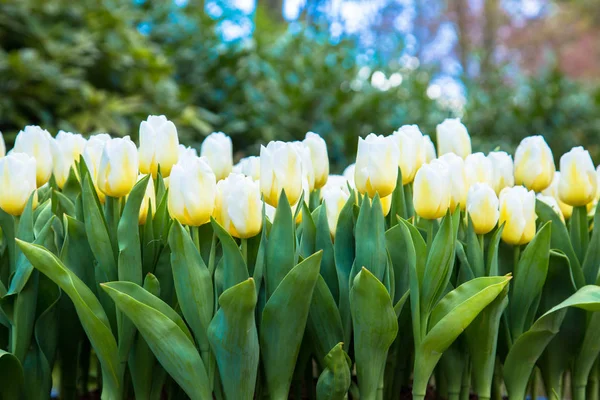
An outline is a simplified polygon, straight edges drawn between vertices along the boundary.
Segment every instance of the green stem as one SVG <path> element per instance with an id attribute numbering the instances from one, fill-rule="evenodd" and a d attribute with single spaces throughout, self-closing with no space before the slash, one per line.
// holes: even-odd
<path id="1" fill-rule="evenodd" d="M 484 235 L 480 234 L 479 234 L 476 236 L 478 237 L 479 245 L 481 250 L 481 254 L 484 261 L 486 259 L 485 256 L 484 237 Z"/>
<path id="2" fill-rule="evenodd" d="M 118 258 L 118 253 L 119 251 L 118 246 L 117 233 L 118 225 L 120 217 L 120 199 L 108 196 L 106 196 L 105 205 L 105 217 L 107 224 L 110 239 L 116 261 Z"/>
<path id="3" fill-rule="evenodd" d="M 578 258 L 580 262 L 583 262 L 584 257 L 588 247 L 589 241 L 589 233 L 587 217 L 587 207 L 585 206 L 577 206 L 573 208 L 573 212 L 570 223 L 570 231 L 571 241 Z"/>
<path id="4" fill-rule="evenodd" d="M 248 265 L 248 241 L 246 238 L 242 238 L 241 241 L 241 251 L 243 258 L 244 262 L 245 260 L 246 265 Z"/>
<path id="5" fill-rule="evenodd" d="M 427 225 L 427 254 L 429 254 L 431 250 L 433 240 L 434 232 L 434 226 L 435 220 L 425 220 Z"/>
<path id="6" fill-rule="evenodd" d="M 194 226 L 190 226 L 190 232 L 193 242 L 195 246 L 198 250 L 200 253 L 201 247 L 200 249 L 199 236 L 199 227 Z"/>
<path id="7" fill-rule="evenodd" d="M 513 271 L 512 269 L 513 275 L 516 275 L 517 271 L 517 269 L 520 257 L 521 249 L 520 245 L 516 245 L 513 249 Z"/>

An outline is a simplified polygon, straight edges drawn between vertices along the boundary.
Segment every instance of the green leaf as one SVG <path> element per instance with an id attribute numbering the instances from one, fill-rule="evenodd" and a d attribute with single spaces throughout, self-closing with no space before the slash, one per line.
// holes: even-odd
<path id="1" fill-rule="evenodd" d="M 208 376 L 201 358 L 194 346 L 193 339 L 184 322 L 179 315 L 164 302 L 139 286 L 130 282 L 108 282 L 100 285 L 113 300 L 117 306 L 134 324 L 158 360 L 169 374 L 187 394 L 192 399 L 208 400 L 212 398 Z"/>
<path id="2" fill-rule="evenodd" d="M 294 245 L 295 241 L 294 232 L 294 220 L 292 216 L 292 211 L 284 191 L 282 191 L 276 213 L 268 240 L 265 277 L 266 289 L 268 298 L 273 294 L 286 275 L 291 271 L 294 266 Z"/>
<path id="3" fill-rule="evenodd" d="M 427 257 L 423 279 L 421 285 L 421 304 L 423 308 L 420 312 L 428 313 L 432 310 L 438 300 L 442 297 L 450 279 L 452 272 L 455 255 L 455 247 L 454 232 L 452 224 L 452 216 L 448 213 L 444 218 L 438 231 L 433 241 L 431 250 Z"/>
<path id="4" fill-rule="evenodd" d="M 589 240 L 589 229 L 587 215 L 587 207 L 585 206 L 574 206 L 572 215 L 570 219 L 570 236 L 574 251 L 579 261 L 583 262 L 586 251 L 587 252 Z"/>
<path id="5" fill-rule="evenodd" d="M 237 244 L 230 234 L 219 225 L 217 221 L 211 218 L 211 223 L 215 232 L 221 243 L 223 250 L 223 269 L 224 273 L 223 278 L 223 290 L 225 290 L 247 280 L 249 276 L 247 265 Z"/>
<path id="6" fill-rule="evenodd" d="M 302 203 L 302 210 L 303 216 L 301 224 L 302 229 L 299 250 L 300 257 L 307 258 L 315 252 L 316 232 L 316 227 L 312 216 L 308 207 L 306 203 Z"/>
<path id="7" fill-rule="evenodd" d="M 396 225 L 385 232 L 386 246 L 392 262 L 393 271 L 395 283 L 394 282 L 395 292 L 394 301 L 397 302 L 400 298 L 409 288 L 409 271 L 406 246 L 404 240 L 401 226 Z"/>
<path id="8" fill-rule="evenodd" d="M 327 355 L 324 360 L 325 368 L 319 377 L 316 388 L 317 394 L 317 400 L 344 400 L 350 387 L 351 381 L 351 373 L 350 369 L 351 363 L 350 359 L 343 349 L 343 344 L 338 342 Z"/>
<path id="9" fill-rule="evenodd" d="M 495 276 L 499 275 L 499 265 L 498 267 L 499 259 L 499 249 L 502 232 L 504 228 L 504 224 L 496 229 L 490 239 L 488 244 L 488 248 L 486 268 L 486 276 Z"/>
<path id="10" fill-rule="evenodd" d="M 209 340 L 216 357 L 222 384 L 227 399 L 246 399 L 250 400 L 254 398 L 255 387 L 259 361 L 259 342 L 254 313 L 257 302 L 257 296 L 253 278 L 249 279 L 225 290 L 219 298 L 220 307 L 209 326 L 208 333 Z"/>
<path id="11" fill-rule="evenodd" d="M 0 349 L 0 371 L 3 371 L 0 375 L 0 394 L 3 399 L 18 399 L 24 384 L 24 378 L 23 369 L 18 359 L 10 353 Z"/>
<path id="12" fill-rule="evenodd" d="M 548 221 L 552 221 L 551 238 L 550 248 L 561 250 L 568 257 L 575 280 L 578 288 L 585 285 L 585 280 L 580 262 L 574 250 L 569 233 L 565 225 L 556 212 L 548 205 L 540 200 L 536 200 L 536 213 L 541 222 L 545 223 Z M 589 283 L 595 283 L 593 281 Z"/>
<path id="13" fill-rule="evenodd" d="M 116 341 L 112 333 L 108 319 L 100 303 L 89 288 L 53 254 L 41 246 L 17 240 L 19 247 L 35 268 L 55 282 L 72 300 L 83 327 L 97 355 L 101 365 L 103 381 L 103 394 L 110 398 L 120 398 L 121 384 L 121 376 L 119 370 L 119 365 Z"/>
<path id="14" fill-rule="evenodd" d="M 551 223 L 546 223 L 538 232 L 532 241 L 528 244 L 520 258 L 514 272 L 514 279 L 510 295 L 509 312 L 509 327 L 513 339 L 517 338 L 520 334 L 527 330 L 526 321 L 529 314 L 535 313 L 535 301 L 541 293 L 546 279 L 548 268 L 550 249 L 551 227 Z"/>
<path id="15" fill-rule="evenodd" d="M 285 277 L 266 303 L 262 316 L 260 336 L 260 345 L 265 373 L 266 389 L 270 398 L 279 399 L 287 398 L 296 361 L 302 340 L 312 298 L 313 291 L 318 278 L 322 252 L 318 252 L 294 267 Z"/>
<path id="16" fill-rule="evenodd" d="M 393 227 L 398 223 L 397 215 L 405 219 L 409 218 L 405 196 L 401 169 L 402 168 L 398 167 L 398 174 L 395 188 L 392 194 L 391 206 L 389 216 L 390 214 L 390 226 Z"/>
<path id="17" fill-rule="evenodd" d="M 467 255 L 469 262 L 469 264 L 476 278 L 477 277 L 482 277 L 486 275 L 485 273 L 484 256 L 483 250 L 480 244 L 478 236 L 475 232 L 472 220 L 470 216 L 468 216 L 467 239 Z"/>
<path id="18" fill-rule="evenodd" d="M 324 279 L 335 300 L 339 298 L 339 290 L 337 274 L 334 257 L 334 249 L 326 214 L 326 208 L 323 204 L 314 211 L 317 215 L 315 251 L 323 250 L 323 258 L 321 262 L 320 274 Z"/>
<path id="19" fill-rule="evenodd" d="M 354 268 L 350 276 L 351 287 L 355 276 L 359 273 L 360 269 L 364 267 L 373 273 L 377 279 L 383 282 L 387 263 L 387 256 L 385 236 L 385 222 L 378 194 L 371 202 L 367 197 L 363 202 L 356 222 L 355 235 L 355 241 L 356 255 Z"/>
<path id="20" fill-rule="evenodd" d="M 458 287 L 445 295 L 432 312 L 429 331 L 421 343 L 416 348 L 414 374 L 413 395 L 424 396 L 429 379 L 442 354 L 483 310 L 502 292 L 510 280 L 510 276 L 504 277 L 488 277 L 476 278 Z"/>
<path id="21" fill-rule="evenodd" d="M 582 264 L 582 269 L 586 285 L 587 284 L 593 284 L 597 282 L 600 265 L 600 207 L 596 207 L 593 222 L 593 230 L 588 249 Z"/>
<path id="22" fill-rule="evenodd" d="M 389 295 L 383 284 L 367 269 L 363 267 L 356 277 L 350 293 L 350 302 L 353 320 L 354 340 L 354 347 L 358 381 L 361 399 L 376 399 L 379 385 L 382 379 L 388 350 L 396 337 L 398 330 L 397 317 Z"/>

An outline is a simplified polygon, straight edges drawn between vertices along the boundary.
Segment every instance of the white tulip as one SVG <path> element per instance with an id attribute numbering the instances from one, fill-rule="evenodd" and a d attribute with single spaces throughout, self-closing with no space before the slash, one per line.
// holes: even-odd
<path id="1" fill-rule="evenodd" d="M 552 208 L 564 223 L 565 219 L 558 202 L 553 196 L 545 195 L 541 193 L 540 193 L 536 195 L 536 198 Z"/>
<path id="2" fill-rule="evenodd" d="M 424 149 L 425 156 L 424 158 L 424 162 L 427 163 L 431 162 L 433 160 L 437 157 L 436 155 L 436 151 L 433 143 L 429 135 L 423 135 Z"/>
<path id="3" fill-rule="evenodd" d="M 260 186 L 266 202 L 276 208 L 277 206 L 282 189 L 285 193 L 289 202 L 292 206 L 297 203 L 303 190 L 302 185 L 303 174 L 301 157 L 298 153 L 294 144 L 277 141 L 272 141 L 265 147 L 261 145 L 260 156 Z"/>
<path id="4" fill-rule="evenodd" d="M 208 223 L 214 210 L 216 195 L 216 178 L 205 157 L 198 157 L 196 158 L 187 158 L 178 163 L 173 166 L 169 180 L 168 203 L 168 208 L 170 216 L 185 225 L 198 226 Z"/>
<path id="5" fill-rule="evenodd" d="M 252 178 L 253 180 L 258 181 L 260 178 L 260 158 L 256 156 L 250 156 L 241 159 L 233 168 L 233 172 L 243 174 Z"/>
<path id="6" fill-rule="evenodd" d="M 493 187 L 494 185 L 494 171 L 492 161 L 479 151 L 478 153 L 468 155 L 465 159 L 465 170 L 467 181 L 469 187 L 476 183 L 485 183 Z"/>
<path id="7" fill-rule="evenodd" d="M 472 221 L 475 233 L 480 234 L 486 234 L 492 230 L 497 224 L 499 217 L 499 200 L 494 190 L 486 183 L 476 183 L 469 188 L 467 199 L 467 205 L 466 210 Z"/>
<path id="8" fill-rule="evenodd" d="M 334 237 L 340 212 L 348 200 L 349 194 L 341 188 L 328 186 L 323 189 L 323 200 L 326 210 L 327 219 L 331 236 Z"/>
<path id="9" fill-rule="evenodd" d="M 89 172 L 93 184 L 96 190 L 99 199 L 103 204 L 105 200 L 105 194 L 98 188 L 97 181 L 98 170 L 103 150 L 106 143 L 111 140 L 110 134 L 102 133 L 90 137 L 87 142 L 83 152 L 83 158 Z"/>
<path id="10" fill-rule="evenodd" d="M 71 168 L 79 158 L 83 152 L 87 143 L 86 139 L 81 135 L 63 131 L 61 129 L 58 133 L 54 141 L 51 142 L 51 148 L 53 152 L 53 172 L 55 180 L 59 188 L 63 187 L 69 175 Z"/>
<path id="11" fill-rule="evenodd" d="M 14 147 L 12 152 L 19 153 L 26 153 L 36 159 L 36 178 L 37 186 L 40 187 L 49 181 L 53 168 L 52 140 L 54 140 L 49 133 L 49 132 L 37 126 L 30 125 L 25 127 L 16 137 Z"/>
<path id="12" fill-rule="evenodd" d="M 558 170 L 554 174 L 553 179 L 550 185 L 540 193 L 545 196 L 549 196 L 553 197 L 556 201 L 560 208 L 561 212 L 565 219 L 567 219 L 571 217 L 573 211 L 573 207 L 561 201 L 559 195 L 558 189 L 559 187 L 559 183 L 561 179 L 561 174 Z"/>
<path id="13" fill-rule="evenodd" d="M 512 156 L 503 151 L 493 151 L 488 154 L 488 157 L 491 161 L 494 174 L 493 188 L 498 195 L 502 189 L 506 187 L 510 187 L 514 186 L 514 166 Z"/>
<path id="14" fill-rule="evenodd" d="M 502 190 L 499 197 L 500 209 L 499 224 L 504 226 L 502 233 L 502 239 L 507 243 L 513 245 L 521 245 L 529 243 L 536 234 L 535 192 L 528 190 L 522 186 L 516 186 L 514 187 L 508 187 Z"/>
<path id="15" fill-rule="evenodd" d="M 559 182 L 558 191 L 560 200 L 569 205 L 574 206 L 583 206 L 593 201 L 596 195 L 598 187 L 596 172 L 589 152 L 580 146 L 574 148 L 570 151 L 562 156 L 560 160 L 560 164 L 561 178 Z"/>
<path id="16" fill-rule="evenodd" d="M 215 209 L 215 218 L 232 236 L 240 238 L 247 238 L 252 237 L 258 234 L 262 227 L 262 204 L 259 183 L 254 181 L 252 178 L 241 174 L 232 173 L 226 178 L 218 182 Z"/>
<path id="17" fill-rule="evenodd" d="M 450 210 L 454 211 L 459 204 L 462 211 L 465 210 L 467 199 L 467 195 L 469 188 L 467 181 L 465 170 L 465 163 L 462 158 L 453 153 L 446 153 L 438 158 L 438 160 L 446 164 L 450 178 L 450 187 L 451 193 Z"/>
<path id="18" fill-rule="evenodd" d="M 466 127 L 461 122 L 459 118 L 455 119 L 445 119 L 442 123 L 437 125 L 436 130 L 438 155 L 441 155 L 452 152 L 465 159 L 471 152 L 471 140 Z"/>
<path id="19" fill-rule="evenodd" d="M 134 143 L 127 137 L 112 139 L 105 144 L 100 161 L 97 174 L 97 181 L 98 187 L 105 195 L 116 198 L 123 197 L 129 193 L 137 181 L 138 175 L 138 153 Z"/>
<path id="20" fill-rule="evenodd" d="M 139 152 L 139 169 L 142 174 L 151 174 L 156 178 L 160 166 L 161 175 L 165 178 L 169 176 L 172 166 L 177 162 L 179 153 L 178 148 L 179 142 L 177 130 L 173 122 L 169 121 L 164 115 L 156 116 L 150 115 L 147 120 L 141 122 L 139 130 L 139 139 L 140 143 Z"/>
<path id="21" fill-rule="evenodd" d="M 9 153 L 7 156 L 0 158 L 0 208 L 10 215 L 17 216 L 22 214 L 32 193 L 34 193 L 33 206 L 37 206 L 36 179 L 36 159 L 25 153 Z"/>
<path id="22" fill-rule="evenodd" d="M 355 170 L 356 164 L 354 163 L 352 164 L 351 164 L 345 168 L 342 174 L 350 184 L 351 187 L 356 188 L 354 180 L 355 174 Z"/>
<path id="23" fill-rule="evenodd" d="M 425 159 L 425 143 L 422 134 L 417 125 L 404 125 L 392 134 L 399 151 L 399 161 L 398 166 L 400 167 L 402 174 L 402 183 L 405 185 L 413 181 L 416 173 L 423 163 Z"/>
<path id="24" fill-rule="evenodd" d="M 523 185 L 529 189 L 539 193 L 550 185 L 554 176 L 555 166 L 552 151 L 545 141 L 543 137 L 538 135 L 524 138 L 517 148 L 514 161 L 514 169 L 515 183 L 518 185 Z"/>
<path id="25" fill-rule="evenodd" d="M 222 132 L 214 132 L 206 137 L 201 146 L 201 156 L 206 157 L 209 165 L 215 174 L 217 181 L 226 178 L 232 170 L 233 162 L 233 151 L 231 138 Z"/>
<path id="26" fill-rule="evenodd" d="M 296 150 L 300 157 L 302 165 L 302 171 L 303 179 L 306 179 L 308 186 L 309 193 L 305 193 L 305 197 L 308 197 L 310 193 L 315 189 L 315 173 L 311 157 L 311 153 L 310 149 L 303 142 L 295 141 L 291 143 L 295 146 Z"/>
<path id="27" fill-rule="evenodd" d="M 149 178 L 144 197 L 141 204 L 139 215 L 139 224 L 144 225 L 148 217 L 148 211 L 151 210 L 150 216 L 153 216 L 155 214 L 156 206 L 156 199 L 154 183 L 153 178 Z M 139 175 L 138 182 L 146 176 L 147 175 Z"/>
<path id="28" fill-rule="evenodd" d="M 398 172 L 399 152 L 392 136 L 385 137 L 376 135 L 371 132 L 365 139 L 359 138 L 354 180 L 356 187 L 361 194 L 367 193 L 371 199 L 378 193 L 381 198 L 388 196 L 395 190 Z"/>
<path id="29" fill-rule="evenodd" d="M 431 163 L 425 164 L 417 172 L 413 186 L 413 201 L 415 212 L 422 218 L 431 220 L 443 217 L 450 206 L 451 198 L 451 192 L 450 183 L 451 177 L 446 163 L 434 159 Z"/>
<path id="30" fill-rule="evenodd" d="M 178 162 L 186 158 L 196 158 L 198 157 L 198 153 L 196 149 L 191 147 L 187 147 L 179 143 L 178 148 Z"/>
<path id="31" fill-rule="evenodd" d="M 315 189 L 321 188 L 326 184 L 329 174 L 329 163 L 327 147 L 326 143 L 320 135 L 312 132 L 307 132 L 303 143 L 309 148 L 315 177 L 315 181 L 314 185 Z"/>

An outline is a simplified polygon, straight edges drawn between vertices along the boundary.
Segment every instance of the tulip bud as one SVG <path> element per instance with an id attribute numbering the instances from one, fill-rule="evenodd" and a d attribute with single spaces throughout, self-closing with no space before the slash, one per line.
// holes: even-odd
<path id="1" fill-rule="evenodd" d="M 545 141 L 543 137 L 538 135 L 524 138 L 517 148 L 514 161 L 514 171 L 515 183 L 518 185 L 523 185 L 529 189 L 539 193 L 551 184 L 555 170 L 555 166 L 552 151 Z"/>
<path id="2" fill-rule="evenodd" d="M 560 218 L 565 223 L 565 219 L 557 200 L 552 196 L 545 195 L 541 193 L 540 193 L 536 195 L 536 198 L 552 208 Z"/>
<path id="3" fill-rule="evenodd" d="M 514 186 L 514 173 L 513 175 L 514 168 L 512 156 L 503 151 L 493 151 L 488 154 L 488 159 L 491 160 L 494 178 L 493 181 L 493 188 L 498 195 L 502 189 L 506 187 L 510 187 Z"/>
<path id="4" fill-rule="evenodd" d="M 333 238 L 335 235 L 339 214 L 349 198 L 349 194 L 340 187 L 325 186 L 322 192 L 323 196 L 323 204 L 325 204 L 327 219 L 331 235 Z"/>
<path id="5" fill-rule="evenodd" d="M 267 147 L 261 146 L 260 155 L 260 185 L 262 193 L 266 202 L 274 207 L 277 207 L 280 194 L 283 189 L 291 206 L 298 202 L 302 192 L 302 162 L 294 144 L 277 141 L 273 141 L 268 143 Z"/>
<path id="6" fill-rule="evenodd" d="M 491 231 L 497 224 L 499 216 L 499 200 L 494 190 L 487 183 L 475 183 L 468 191 L 466 210 L 472 221 L 475 233 L 480 234 L 485 234 Z"/>
<path id="7" fill-rule="evenodd" d="M 535 209 L 535 193 L 521 186 L 509 187 L 502 190 L 499 197 L 500 208 L 499 225 L 504 224 L 502 235 L 502 239 L 507 243 L 513 245 L 521 245 L 526 244 L 532 240 L 536 232 L 536 227 L 535 222 L 536 218 Z"/>
<path id="8" fill-rule="evenodd" d="M 343 191 L 349 195 L 350 194 L 348 185 L 349 183 L 345 176 L 339 175 L 329 175 L 329 176 L 328 180 L 326 184 L 323 188 L 322 191 L 330 188 L 339 189 L 343 190 Z M 322 198 L 323 197 L 323 193 L 321 193 Z"/>
<path id="9" fill-rule="evenodd" d="M 450 181 L 451 178 L 447 167 L 445 163 L 439 160 L 435 160 L 430 163 L 423 165 L 417 173 L 413 185 L 413 201 L 415 212 L 422 218 L 431 220 L 443 217 L 446 213 L 450 205 L 451 196 Z"/>
<path id="10" fill-rule="evenodd" d="M 10 215 L 17 216 L 22 214 L 26 206 L 30 196 L 34 193 L 33 206 L 37 206 L 36 179 L 36 159 L 24 153 L 11 153 L 0 159 L 0 208 Z"/>
<path id="11" fill-rule="evenodd" d="M 302 173 L 303 179 L 306 179 L 306 183 L 305 187 L 308 191 L 304 195 L 308 197 L 315 187 L 315 174 L 312 162 L 310 149 L 301 142 L 296 141 L 291 143 L 295 148 L 300 157 L 302 166 Z"/>
<path id="12" fill-rule="evenodd" d="M 259 184 L 250 177 L 245 176 L 241 174 L 232 173 L 226 178 L 218 182 L 215 206 L 215 218 L 232 236 L 240 238 L 247 238 L 252 237 L 258 234 L 262 227 L 262 204 Z"/>
<path id="13" fill-rule="evenodd" d="M 260 178 L 260 158 L 255 156 L 252 156 L 243 158 L 233 167 L 233 172 L 243 174 L 252 178 L 253 180 L 258 181 Z"/>
<path id="14" fill-rule="evenodd" d="M 342 174 L 346 179 L 349 182 L 350 186 L 356 188 L 354 179 L 355 175 L 355 168 L 356 164 L 354 163 L 352 164 L 351 164 L 345 168 Z"/>
<path id="15" fill-rule="evenodd" d="M 179 143 L 177 130 L 174 124 L 163 115 L 159 116 L 148 116 L 147 120 L 141 122 L 139 130 L 139 139 L 140 143 L 139 152 L 139 169 L 142 174 L 152 174 L 155 179 L 160 165 L 161 176 L 168 177 L 172 167 L 178 160 L 179 151 L 178 147 Z"/>
<path id="16" fill-rule="evenodd" d="M 69 175 L 71 168 L 83 152 L 87 142 L 85 138 L 81 135 L 63 131 L 61 129 L 58 133 L 54 141 L 51 142 L 51 147 L 53 154 L 53 172 L 55 180 L 59 188 L 63 187 Z"/>
<path id="17" fill-rule="evenodd" d="M 6 154 L 6 149 L 5 142 L 1 131 L 0 133 L 0 158 L 5 156 Z"/>
<path id="18" fill-rule="evenodd" d="M 327 147 L 326 143 L 320 135 L 308 131 L 303 142 L 305 146 L 309 147 L 312 166 L 314 171 L 315 179 L 314 186 L 316 190 L 323 187 L 327 181 L 329 174 L 329 163 Z"/>
<path id="19" fill-rule="evenodd" d="M 476 183 L 485 183 L 492 187 L 494 183 L 494 172 L 492 162 L 483 153 L 480 152 L 468 155 L 465 159 L 465 173 L 469 187 Z"/>
<path id="20" fill-rule="evenodd" d="M 436 151 L 433 143 L 429 135 L 423 135 L 424 157 L 424 162 L 427 163 L 431 162 L 433 160 L 437 157 L 436 155 Z"/>
<path id="21" fill-rule="evenodd" d="M 381 199 L 391 194 L 395 188 L 398 172 L 398 165 L 399 153 L 393 137 L 378 136 L 372 133 L 368 135 L 365 139 L 359 138 L 354 180 L 357 189 L 362 194 L 367 193 L 371 199 L 378 193 Z"/>
<path id="22" fill-rule="evenodd" d="M 561 178 L 559 182 L 558 191 L 560 200 L 569 205 L 574 206 L 583 206 L 593 201 L 596 195 L 598 187 L 596 171 L 588 151 L 579 146 L 574 148 L 570 151 L 561 157 L 560 162 Z"/>
<path id="23" fill-rule="evenodd" d="M 447 153 L 439 157 L 438 160 L 444 163 L 448 169 L 450 177 L 450 189 L 451 193 L 450 210 L 454 211 L 459 204 L 462 210 L 466 209 L 467 195 L 469 187 L 466 178 L 464 160 L 460 157 L 453 153 Z"/>
<path id="24" fill-rule="evenodd" d="M 97 178 L 98 187 L 105 195 L 116 198 L 123 197 L 129 193 L 137 181 L 138 175 L 138 154 L 134 143 L 127 137 L 112 139 L 105 144 L 98 169 Z"/>
<path id="25" fill-rule="evenodd" d="M 198 154 L 196 149 L 191 147 L 187 147 L 179 143 L 178 148 L 178 162 L 185 158 L 191 157 L 192 158 L 198 157 Z"/>
<path id="26" fill-rule="evenodd" d="M 97 182 L 98 170 L 103 150 L 106 143 L 111 140 L 110 135 L 104 133 L 91 136 L 88 140 L 82 154 L 85 164 L 90 174 L 91 179 L 94 186 L 100 202 L 104 203 L 105 199 L 105 195 L 98 187 Z"/>
<path id="27" fill-rule="evenodd" d="M 169 180 L 168 203 L 168 208 L 170 216 L 185 225 L 198 226 L 208 223 L 214 210 L 216 195 L 216 178 L 205 157 L 199 157 L 197 158 L 190 158 L 178 163 L 173 166 Z"/>
<path id="28" fill-rule="evenodd" d="M 559 206 L 563 216 L 567 219 L 571 217 L 573 209 L 573 207 L 561 201 L 559 197 L 559 193 L 558 189 L 559 187 L 559 183 L 561 179 L 561 174 L 558 170 L 554 174 L 553 179 L 550 185 L 545 189 L 541 193 L 546 196 L 550 196 L 554 198 Z"/>
<path id="29" fill-rule="evenodd" d="M 44 130 L 38 126 L 34 126 L 30 125 L 25 127 L 16 137 L 14 147 L 12 151 L 16 153 L 25 153 L 36 159 L 36 177 L 37 187 L 41 187 L 48 182 L 52 173 L 53 166 L 52 147 L 51 148 L 53 139 L 48 131 Z"/>
<path id="30" fill-rule="evenodd" d="M 420 131 L 417 125 L 405 125 L 393 133 L 393 137 L 399 151 L 398 166 L 400 167 L 402 174 L 402 183 L 405 185 L 413 181 L 416 173 L 423 163 L 425 158 L 425 144 L 422 133 Z"/>
<path id="31" fill-rule="evenodd" d="M 152 178 L 150 178 L 146 187 L 145 195 L 142 201 L 139 214 L 139 225 L 144 225 L 148 217 L 148 210 L 151 209 L 151 216 L 155 214 L 156 206 L 156 200 L 154 182 Z M 146 176 L 141 174 L 138 177 L 138 182 Z"/>
<path id="32" fill-rule="evenodd" d="M 436 130 L 438 155 L 441 155 L 452 152 L 464 159 L 471 153 L 471 140 L 466 127 L 461 122 L 459 118 L 454 119 L 445 119 L 442 123 L 437 125 Z"/>
<path id="33" fill-rule="evenodd" d="M 388 215 L 391 209 L 391 207 L 392 199 L 393 195 L 389 195 L 385 197 L 380 199 L 382 210 L 384 217 Z"/>
<path id="34" fill-rule="evenodd" d="M 226 178 L 232 170 L 233 162 L 233 154 L 231 138 L 222 132 L 214 132 L 206 137 L 201 146 L 201 156 L 205 156 L 218 181 L 219 180 Z"/>

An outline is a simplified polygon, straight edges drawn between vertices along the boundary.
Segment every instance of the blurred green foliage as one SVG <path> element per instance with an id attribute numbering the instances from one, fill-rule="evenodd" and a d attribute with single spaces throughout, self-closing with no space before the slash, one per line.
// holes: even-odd
<path id="1" fill-rule="evenodd" d="M 197 146 L 212 130 L 221 130 L 232 136 L 238 156 L 258 153 L 259 145 L 273 139 L 287 140 L 300 139 L 310 130 L 320 133 L 328 142 L 335 172 L 352 162 L 358 137 L 372 132 L 388 134 L 403 124 L 417 123 L 425 133 L 435 136 L 435 125 L 455 112 L 445 104 L 431 99 L 425 94 L 435 71 L 422 68 L 411 70 L 396 64 L 380 65 L 357 65 L 356 46 L 350 38 L 333 44 L 326 33 L 317 27 L 290 30 L 287 25 L 271 21 L 259 8 L 255 16 L 256 29 L 251 39 L 224 44 L 216 32 L 216 22 L 203 13 L 203 2 L 192 2 L 180 9 L 171 0 L 148 1 L 141 4 L 114 0 L 4 0 L 0 6 L 0 128 L 9 144 L 20 129 L 27 124 L 39 124 L 53 132 L 62 129 L 88 134 L 103 131 L 136 138 L 139 124 L 149 114 L 165 114 L 177 124 L 182 142 Z M 472 134 L 475 149 L 486 151 L 498 146 L 511 152 L 522 138 L 531 134 L 544 134 L 558 157 L 576 143 L 586 145 L 598 161 L 600 149 L 596 139 L 600 130 L 600 92 L 569 80 L 555 68 L 533 77 L 513 79 L 499 78 L 491 85 L 468 84 L 468 98 L 463 119 Z M 370 86 L 370 73 L 379 69 L 389 76 L 396 71 L 402 75 L 402 84 L 385 91 Z"/>

